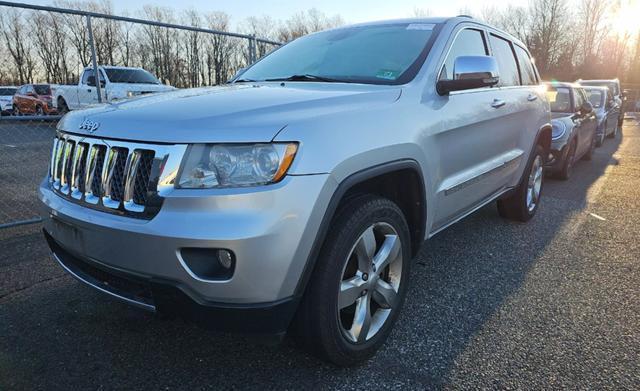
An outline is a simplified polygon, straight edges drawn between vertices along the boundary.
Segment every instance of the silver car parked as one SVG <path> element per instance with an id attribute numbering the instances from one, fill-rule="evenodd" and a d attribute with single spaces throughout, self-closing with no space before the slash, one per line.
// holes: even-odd
<path id="1" fill-rule="evenodd" d="M 620 112 L 614 109 L 616 104 L 614 98 L 611 96 L 610 91 L 607 87 L 602 87 L 593 86 L 589 87 L 583 87 L 586 93 L 589 101 L 593 107 L 597 119 L 596 140 L 596 146 L 598 147 L 602 146 L 606 138 L 615 138 L 618 131 L 620 119 Z"/>
<path id="2" fill-rule="evenodd" d="M 176 312 L 221 328 L 264 333 L 283 333 L 288 330 L 313 352 L 339 365 L 351 365 L 372 356 L 385 340 L 399 315 L 408 288 L 412 262 L 423 241 L 496 199 L 502 216 L 519 221 L 531 220 L 540 205 L 544 166 L 551 142 L 550 105 L 525 45 L 507 34 L 468 17 L 385 21 L 345 27 L 305 36 L 278 49 L 247 69 L 232 84 L 143 97 L 67 114 L 60 123 L 51 158 L 51 170 L 40 186 L 46 237 L 57 260 L 75 277 L 104 292 L 150 311 Z"/>

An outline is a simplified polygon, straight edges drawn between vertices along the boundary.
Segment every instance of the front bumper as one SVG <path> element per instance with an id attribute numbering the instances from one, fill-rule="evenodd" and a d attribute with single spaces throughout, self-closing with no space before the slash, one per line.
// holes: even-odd
<path id="1" fill-rule="evenodd" d="M 69 201 L 52 192 L 47 179 L 42 182 L 39 193 L 43 206 L 44 231 L 56 257 L 64 264 L 64 257 L 137 281 L 153 288 L 149 302 L 132 300 L 140 306 L 150 305 L 150 309 L 174 307 L 176 303 L 186 300 L 190 305 L 178 305 L 177 308 L 268 308 L 295 301 L 296 290 L 329 199 L 335 188 L 335 181 L 327 175 L 289 176 L 280 183 L 262 188 L 214 190 L 175 190 L 167 195 L 159 212 L 151 221 L 114 215 L 90 209 Z M 235 255 L 236 262 L 233 274 L 229 279 L 212 281 L 198 278 L 181 259 L 182 248 L 219 248 L 231 250 Z M 165 291 L 177 292 L 182 299 L 166 300 Z"/>

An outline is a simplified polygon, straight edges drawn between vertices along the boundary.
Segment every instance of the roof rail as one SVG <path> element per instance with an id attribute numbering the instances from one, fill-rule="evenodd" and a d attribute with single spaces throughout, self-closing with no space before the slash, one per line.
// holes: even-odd
<path id="1" fill-rule="evenodd" d="M 462 14 L 461 15 L 457 15 L 457 17 L 461 17 L 473 19 L 473 16 Z"/>

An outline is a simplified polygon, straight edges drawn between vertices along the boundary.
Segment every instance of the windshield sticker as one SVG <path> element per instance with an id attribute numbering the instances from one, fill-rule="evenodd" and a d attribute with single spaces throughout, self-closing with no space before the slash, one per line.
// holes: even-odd
<path id="1" fill-rule="evenodd" d="M 396 80 L 399 75 L 399 71 L 395 70 L 391 70 L 383 69 L 377 72 L 375 76 L 378 78 L 389 80 Z"/>
<path id="2" fill-rule="evenodd" d="M 410 24 L 407 26 L 407 30 L 433 30 L 435 26 L 435 24 L 429 24 L 413 23 L 415 24 Z"/>

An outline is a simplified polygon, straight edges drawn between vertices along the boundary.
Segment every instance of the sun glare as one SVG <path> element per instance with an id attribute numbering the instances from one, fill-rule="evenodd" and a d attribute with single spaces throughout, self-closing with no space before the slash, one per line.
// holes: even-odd
<path id="1" fill-rule="evenodd" d="M 617 14 L 614 18 L 614 25 L 613 27 L 620 36 L 633 35 L 640 32 L 640 26 L 638 19 L 640 16 L 640 0 L 623 0 Z"/>

